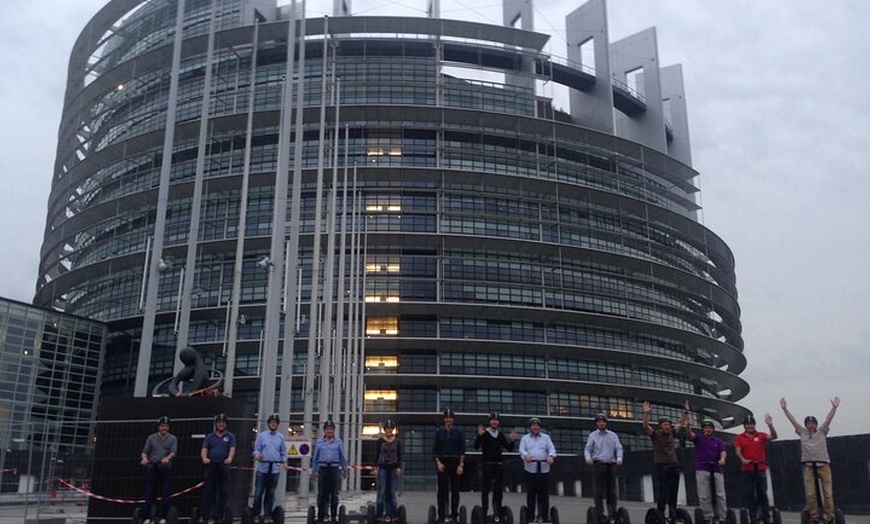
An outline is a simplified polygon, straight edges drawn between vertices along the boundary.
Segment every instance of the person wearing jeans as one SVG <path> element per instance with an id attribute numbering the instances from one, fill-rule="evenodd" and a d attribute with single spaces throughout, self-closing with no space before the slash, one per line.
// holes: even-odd
<path id="1" fill-rule="evenodd" d="M 177 438 L 169 432 L 170 426 L 169 417 L 161 416 L 158 420 L 158 431 L 150 435 L 146 440 L 140 456 L 140 463 L 146 467 L 145 476 L 145 502 L 143 506 L 143 524 L 150 524 L 152 508 L 156 501 L 155 481 L 159 482 L 161 490 L 161 502 L 159 522 L 165 523 L 170 507 L 172 461 L 177 453 Z"/>
<path id="2" fill-rule="evenodd" d="M 317 477 L 318 485 L 317 503 L 318 509 L 318 522 L 326 522 L 328 510 L 333 522 L 337 522 L 337 516 L 339 501 L 338 496 L 341 478 L 346 475 L 348 464 L 341 439 L 335 435 L 335 423 L 331 420 L 326 420 L 323 425 L 323 436 L 316 441 L 311 463 L 312 474 Z"/>
<path id="3" fill-rule="evenodd" d="M 380 522 L 395 522 L 398 518 L 397 492 L 398 488 L 398 477 L 401 473 L 402 447 L 400 440 L 395 436 L 396 424 L 392 419 L 387 419 L 382 424 L 383 435 L 377 441 L 377 485 L 376 516 Z"/>
<path id="4" fill-rule="evenodd" d="M 264 519 L 260 511 L 270 516 L 273 510 L 275 490 L 281 470 L 286 468 L 287 446 L 282 434 L 277 430 L 280 423 L 280 418 L 278 414 L 271 414 L 267 420 L 268 431 L 263 431 L 258 434 L 255 443 L 253 457 L 258 463 L 256 468 L 254 500 L 252 510 L 252 515 L 262 523 Z"/>

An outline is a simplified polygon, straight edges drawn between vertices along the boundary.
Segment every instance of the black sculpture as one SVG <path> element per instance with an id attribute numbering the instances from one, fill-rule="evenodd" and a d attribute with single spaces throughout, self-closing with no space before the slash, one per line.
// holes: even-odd
<path id="1" fill-rule="evenodd" d="M 168 391 L 171 396 L 180 396 L 185 395 L 179 388 L 179 384 L 183 382 L 187 384 L 188 395 L 199 394 L 206 388 L 206 384 L 209 378 L 209 373 L 205 366 L 203 359 L 196 350 L 188 346 L 181 350 L 179 354 L 179 358 L 185 365 L 172 379 L 168 386 Z"/>

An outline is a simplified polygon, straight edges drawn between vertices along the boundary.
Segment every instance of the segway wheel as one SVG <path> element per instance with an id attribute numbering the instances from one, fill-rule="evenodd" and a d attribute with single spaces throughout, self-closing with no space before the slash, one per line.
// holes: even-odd
<path id="1" fill-rule="evenodd" d="M 683 524 L 692 524 L 692 520 L 691 516 L 687 510 L 683 508 L 678 508 L 676 515 L 677 519 L 675 519 Z"/>
<path id="2" fill-rule="evenodd" d="M 811 524 L 812 520 L 808 509 L 804 509 L 801 513 L 801 524 Z"/>
<path id="3" fill-rule="evenodd" d="M 275 506 L 271 513 L 274 524 L 284 524 L 285 520 L 285 512 L 283 506 Z"/>
<path id="4" fill-rule="evenodd" d="M 696 524 L 703 524 L 704 522 L 704 513 L 702 509 L 700 508 L 695 508 L 694 512 L 694 516 Z"/>
<path id="5" fill-rule="evenodd" d="M 308 507 L 307 516 L 307 521 L 306 519 L 307 524 L 315 524 L 316 516 L 316 510 L 315 506 L 311 505 Z"/>
<path id="6" fill-rule="evenodd" d="M 241 520 L 242 524 L 252 524 L 254 520 L 254 517 L 252 508 L 245 506 L 242 511 Z"/>
<path id="7" fill-rule="evenodd" d="M 231 510 L 227 509 L 223 515 L 222 523 L 225 524 L 233 524 L 233 516 Z"/>
<path id="8" fill-rule="evenodd" d="M 664 516 L 657 508 L 653 507 L 648 509 L 645 515 L 645 524 L 664 524 Z"/>
<path id="9" fill-rule="evenodd" d="M 740 509 L 740 524 L 750 524 L 750 517 L 749 510 L 745 508 Z"/>
<path id="10" fill-rule="evenodd" d="M 407 511 L 405 506 L 403 505 L 399 505 L 398 508 L 398 524 L 407 524 Z"/>
<path id="11" fill-rule="evenodd" d="M 137 507 L 133 512 L 132 517 L 132 524 L 141 524 L 143 520 L 142 517 L 142 512 L 143 514 L 141 507 Z"/>
<path id="12" fill-rule="evenodd" d="M 191 523 L 189 524 L 199 524 L 200 522 L 199 510 L 195 505 L 191 510 L 189 522 Z"/>
<path id="13" fill-rule="evenodd" d="M 459 524 L 468 524 L 468 517 L 467 510 L 465 506 L 461 506 L 459 509 L 459 516 L 458 520 Z"/>
<path id="14" fill-rule="evenodd" d="M 167 514 L 167 523 L 170 524 L 177 524 L 178 520 L 178 510 L 176 507 L 172 506 L 169 510 Z"/>
<path id="15" fill-rule="evenodd" d="M 430 505 L 428 510 L 427 523 L 428 524 L 435 524 L 436 522 L 437 516 L 436 509 L 434 505 Z"/>
<path id="16" fill-rule="evenodd" d="M 841 508 L 836 508 L 835 511 L 835 520 L 836 524 L 845 524 L 845 516 Z M 777 524 L 776 521 L 775 524 Z M 777 513 L 778 515 L 778 510 Z"/>
<path id="17" fill-rule="evenodd" d="M 600 524 L 599 513 L 597 509 L 593 506 L 589 506 L 587 510 L 586 520 L 587 524 Z"/>
<path id="18" fill-rule="evenodd" d="M 339 524 L 346 524 L 347 522 L 347 511 L 346 507 L 343 504 L 339 506 L 338 511 L 338 516 L 337 516 Z"/>
<path id="19" fill-rule="evenodd" d="M 552 524 L 559 524 L 559 513 L 557 508 L 555 507 L 551 507 L 550 510 L 550 520 Z"/>
<path id="20" fill-rule="evenodd" d="M 368 505 L 366 508 L 366 524 L 375 524 L 377 520 L 378 516 L 376 514 L 376 509 L 374 505 Z"/>
<path id="21" fill-rule="evenodd" d="M 514 524 L 514 518 L 512 510 L 507 505 L 501 507 L 501 516 L 503 523 L 508 524 Z"/>
<path id="22" fill-rule="evenodd" d="M 738 524 L 737 521 L 737 516 L 735 510 L 729 507 L 726 511 L 726 524 Z M 781 522 L 779 523 L 774 522 L 774 524 L 781 524 Z"/>
<path id="23" fill-rule="evenodd" d="M 474 506 L 471 513 L 471 524 L 484 524 L 484 519 L 483 510 L 481 506 Z"/>
<path id="24" fill-rule="evenodd" d="M 630 524 L 630 517 L 627 509 L 623 507 L 619 507 L 617 510 L 616 517 L 617 524 Z"/>
<path id="25" fill-rule="evenodd" d="M 523 505 L 523 506 L 520 507 L 519 514 L 519 520 L 520 524 L 529 524 L 529 516 L 527 507 Z"/>

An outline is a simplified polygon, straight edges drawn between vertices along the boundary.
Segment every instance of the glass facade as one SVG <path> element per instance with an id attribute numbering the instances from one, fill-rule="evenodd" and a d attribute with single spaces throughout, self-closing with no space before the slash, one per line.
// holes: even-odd
<path id="1" fill-rule="evenodd" d="M 92 450 L 92 438 L 99 392 L 99 381 L 107 331 L 106 324 L 7 300 L 0 298 L 0 484 L 3 492 L 33 489 L 56 476 L 67 479 L 87 479 L 86 461 Z"/>
<path id="2" fill-rule="evenodd" d="M 144 318 L 154 319 L 148 388 L 171 376 L 177 347 L 192 344 L 211 367 L 234 372 L 234 397 L 257 403 L 264 352 L 292 350 L 291 418 L 301 418 L 309 359 L 318 370 L 332 369 L 339 405 L 357 388 L 365 425 L 390 417 L 406 428 L 411 447 L 423 447 L 440 410 L 451 407 L 470 431 L 488 411 L 501 411 L 508 425 L 523 426 L 529 416 L 546 417 L 556 440 L 575 453 L 596 412 L 608 412 L 633 446 L 642 447 L 639 402 L 650 399 L 661 414 L 676 415 L 685 398 L 727 427 L 746 412 L 736 403 L 747 394 L 733 256 L 726 243 L 697 220 L 695 170 L 663 148 L 588 125 L 536 91 L 536 83 L 551 82 L 579 89 L 570 79 L 590 74 L 583 68 L 558 70 L 542 50 L 547 36 L 512 28 L 426 19 L 342 18 L 307 21 L 305 50 L 295 54 L 293 79 L 287 82 L 287 18 L 270 1 L 188 1 L 182 23 L 185 46 L 175 67 L 169 57 L 177 25 L 175 0 L 113 1 L 91 22 L 73 52 L 35 303 L 109 323 L 106 362 L 100 381 L 105 394 L 132 394 Z M 298 294 L 279 299 L 297 314 L 281 320 L 279 349 L 265 347 L 270 277 L 298 283 Z M 279 121 L 285 94 L 304 86 L 302 131 L 284 135 Z M 299 257 L 283 267 L 268 269 L 273 236 L 289 239 L 298 230 Z M 275 231 L 276 188 L 283 177 L 290 177 L 283 227 Z M 323 359 L 320 345 L 328 332 L 338 333 L 336 356 Z M 278 172 L 282 155 L 302 172 L 296 189 L 290 172 Z M 677 141 L 680 132 L 662 120 L 660 134 Z M 170 109 L 174 109 L 174 140 L 165 144 Z M 363 384 L 343 378 L 356 365 Z M 655 101 L 637 99 L 634 105 L 652 111 Z M 210 30 L 217 36 L 210 55 L 205 42 Z M 147 270 L 159 258 L 160 272 Z"/>

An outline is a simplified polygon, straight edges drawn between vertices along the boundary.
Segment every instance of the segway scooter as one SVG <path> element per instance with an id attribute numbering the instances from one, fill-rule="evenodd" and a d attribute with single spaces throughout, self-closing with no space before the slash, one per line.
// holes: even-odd
<path id="1" fill-rule="evenodd" d="M 825 508 L 822 493 L 822 489 L 821 480 L 818 473 L 818 466 L 825 463 L 812 461 L 812 462 L 803 463 L 812 465 L 814 482 L 815 484 L 818 510 L 818 515 L 815 523 L 820 524 L 825 524 L 824 516 Z M 808 508 L 801 512 L 801 524 L 814 524 Z M 835 524 L 845 524 L 845 516 L 840 508 L 835 508 Z"/>
<path id="2" fill-rule="evenodd" d="M 648 509 L 645 515 L 645 524 L 692 524 L 692 518 L 688 511 L 684 508 L 677 507 L 676 511 L 676 515 L 670 518 L 666 518 L 663 512 L 659 511 L 656 506 Z M 684 467 L 677 465 L 668 465 L 667 468 L 682 470 Z"/>
<path id="3" fill-rule="evenodd" d="M 519 512 L 519 520 L 520 524 L 529 524 L 530 520 L 529 517 L 530 511 L 525 505 L 521 505 Z M 559 524 L 559 514 L 558 509 L 552 505 L 550 507 L 549 521 L 553 524 Z M 546 458 L 529 461 L 537 464 L 537 473 L 541 474 L 541 464 L 546 462 Z M 532 507 L 532 512 L 535 510 Z"/>
<path id="4" fill-rule="evenodd" d="M 176 507 L 172 506 L 168 511 L 166 519 L 167 524 L 177 524 L 178 518 L 178 511 Z M 134 511 L 132 517 L 132 524 L 141 524 L 145 521 L 143 511 L 141 507 L 137 507 Z M 159 520 L 156 516 L 156 507 L 152 507 L 150 519 L 153 522 L 158 522 Z"/>
<path id="5" fill-rule="evenodd" d="M 471 514 L 471 524 L 492 524 L 496 523 L 496 516 L 498 516 L 498 523 L 503 524 L 513 524 L 513 514 L 510 508 L 506 505 L 502 505 L 497 515 L 496 514 L 486 515 L 483 510 L 482 506 L 477 505 L 473 507 Z"/>
<path id="6" fill-rule="evenodd" d="M 441 521 L 437 521 L 437 510 L 434 505 L 430 505 L 428 510 L 427 521 L 428 524 L 436 524 Z M 468 524 L 468 517 L 467 510 L 465 506 L 459 506 L 458 524 Z"/>
<path id="7" fill-rule="evenodd" d="M 769 509 L 769 513 L 772 523 L 773 524 L 782 524 L 782 518 L 780 510 L 772 505 Z M 743 508 L 739 510 L 739 516 L 740 524 L 751 524 L 752 516 L 747 508 Z M 753 466 L 754 482 L 757 483 L 760 469 L 759 468 L 760 465 L 767 465 L 767 462 L 756 461 L 752 461 Z M 758 520 L 763 520 L 759 518 Z"/>
<path id="8" fill-rule="evenodd" d="M 714 515 L 715 513 L 715 503 L 716 494 L 715 477 L 712 470 L 719 463 L 715 461 L 712 461 L 705 464 L 710 467 L 710 484 L 711 504 L 714 508 Z M 737 518 L 735 510 L 727 507 L 724 524 L 737 524 Z M 705 514 L 700 506 L 694 510 L 695 524 L 705 524 Z"/>
<path id="9" fill-rule="evenodd" d="M 628 511 L 623 507 L 618 507 L 614 515 L 606 515 L 602 513 L 594 505 L 587 508 L 587 524 L 630 524 L 630 519 Z M 612 464 L 601 463 L 596 461 L 593 467 L 600 466 L 606 466 L 610 469 L 615 468 L 616 464 Z M 612 489 L 617 489 L 614 485 Z"/>
<path id="10" fill-rule="evenodd" d="M 274 524 L 284 524 L 285 516 L 284 507 L 276 503 L 269 514 Z M 254 520 L 260 515 L 253 515 L 253 508 L 246 505 L 242 512 L 242 524 L 253 524 Z M 264 474 L 264 482 L 271 482 L 273 476 L 278 476 L 280 473 L 273 473 L 272 470 L 271 465 L 276 464 L 285 464 L 285 461 L 260 461 L 260 463 L 267 464 L 269 465 L 269 472 Z"/>

